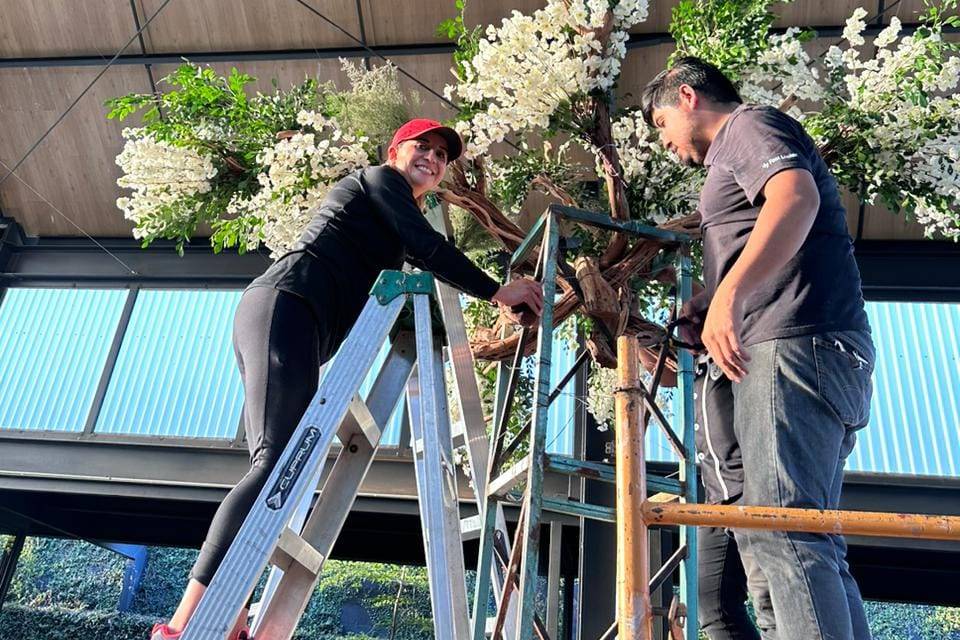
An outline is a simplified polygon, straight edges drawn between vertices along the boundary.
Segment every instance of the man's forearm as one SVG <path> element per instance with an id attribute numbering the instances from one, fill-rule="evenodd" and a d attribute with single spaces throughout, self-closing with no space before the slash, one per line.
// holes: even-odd
<path id="1" fill-rule="evenodd" d="M 719 285 L 739 297 L 749 294 L 779 270 L 796 255 L 809 233 L 819 209 L 819 195 L 812 177 L 808 172 L 801 170 L 789 170 L 773 176 L 765 188 L 766 201 L 742 253 Z"/>

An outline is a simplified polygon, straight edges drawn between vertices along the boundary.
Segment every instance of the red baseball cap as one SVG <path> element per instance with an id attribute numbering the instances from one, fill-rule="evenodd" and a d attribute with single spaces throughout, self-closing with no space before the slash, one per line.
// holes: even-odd
<path id="1" fill-rule="evenodd" d="M 443 137 L 447 143 L 448 151 L 447 163 L 455 160 L 461 155 L 463 146 L 462 140 L 455 130 L 434 120 L 421 118 L 410 120 L 396 130 L 389 147 L 391 150 L 404 141 L 415 139 L 428 132 L 433 132 Z"/>

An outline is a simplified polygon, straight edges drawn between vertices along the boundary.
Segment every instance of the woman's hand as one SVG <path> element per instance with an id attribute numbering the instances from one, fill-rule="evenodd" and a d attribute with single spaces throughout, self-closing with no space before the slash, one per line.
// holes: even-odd
<path id="1" fill-rule="evenodd" d="M 529 278 L 520 278 L 502 286 L 494 295 L 492 299 L 511 320 L 525 326 L 532 326 L 541 315 L 543 306 L 543 296 L 541 284 Z"/>

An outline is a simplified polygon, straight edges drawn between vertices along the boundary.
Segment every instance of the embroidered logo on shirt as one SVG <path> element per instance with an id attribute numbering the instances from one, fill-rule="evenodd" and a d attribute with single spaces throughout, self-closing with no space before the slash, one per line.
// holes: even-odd
<path id="1" fill-rule="evenodd" d="M 775 156 L 767 160 L 762 163 L 762 168 L 766 169 L 775 163 L 797 157 L 799 155 L 796 153 L 791 153 L 789 154 L 783 154 Z"/>

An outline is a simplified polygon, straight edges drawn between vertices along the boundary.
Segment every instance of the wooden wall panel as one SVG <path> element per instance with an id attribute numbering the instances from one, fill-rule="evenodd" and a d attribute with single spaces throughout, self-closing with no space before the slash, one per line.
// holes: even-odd
<path id="1" fill-rule="evenodd" d="M 134 19 L 129 0 L 1 0 L 0 5 L 0 57 L 34 57 L 80 55 L 103 55 L 106 61 L 115 54 L 136 31 Z M 128 53 L 140 53 L 139 43 L 134 41 L 128 49 Z"/>
<path id="2" fill-rule="evenodd" d="M 869 205 L 865 207 L 862 238 L 868 240 L 919 240 L 924 238 L 923 226 L 913 221 L 907 220 L 902 213 L 894 214 L 884 208 Z"/>
<path id="3" fill-rule="evenodd" d="M 430 55 L 413 57 L 406 57 L 398 60 L 401 67 L 415 78 L 441 95 L 445 85 L 453 83 L 454 79 L 450 71 L 451 63 L 449 54 Z M 433 118 L 442 121 L 450 120 L 456 116 L 456 111 L 447 105 L 439 98 L 431 94 L 407 77 L 401 76 L 401 86 L 404 91 L 417 91 L 422 101 L 420 113 L 417 117 Z"/>
<path id="4" fill-rule="evenodd" d="M 356 46 L 356 42 L 293 0 L 280 0 L 269 2 L 258 0 L 190 0 L 171 2 L 145 31 L 145 44 L 149 53 L 302 49 L 347 46 Z M 355 0 L 304 0 L 355 37 L 360 38 L 360 29 Z M 136 0 L 142 17 L 152 15 L 162 3 L 162 0 Z"/>
<path id="5" fill-rule="evenodd" d="M 884 14 L 883 19 L 884 23 L 889 23 L 891 16 L 898 16 L 903 23 L 914 23 L 918 21 L 920 16 L 927 13 L 924 0 L 901 0 L 901 2 Z M 886 5 L 891 7 L 893 0 L 887 0 Z"/>
<path id="6" fill-rule="evenodd" d="M 339 60 L 323 59 L 312 60 L 250 61 L 227 62 L 205 65 L 212 67 L 219 75 L 228 75 L 233 67 L 256 78 L 249 88 L 253 92 L 258 91 L 269 95 L 274 92 L 272 80 L 277 79 L 280 90 L 286 90 L 293 86 L 301 83 L 307 78 L 314 78 L 321 82 L 333 81 L 338 86 L 344 86 L 346 78 L 341 69 Z M 156 65 L 154 68 L 155 76 L 158 80 L 158 89 L 162 91 L 169 90 L 170 86 L 159 80 L 175 71 L 177 65 Z"/>
<path id="7" fill-rule="evenodd" d="M 859 7 L 865 8 L 868 12 L 868 17 L 877 14 L 877 0 L 795 0 L 794 2 L 774 7 L 774 12 L 779 16 L 775 26 L 843 26 L 847 18 Z"/>
<path id="8" fill-rule="evenodd" d="M 499 26 L 504 18 L 511 16 L 514 11 L 529 15 L 536 10 L 545 6 L 546 2 L 542 0 L 486 0 L 482 2 L 472 2 L 468 0 L 465 18 L 468 25 L 481 25 L 485 26 L 491 24 Z M 454 4 L 452 0 L 441 0 L 438 11 L 433 12 L 431 16 L 440 14 L 441 18 L 445 17 L 444 7 L 448 4 L 450 8 L 449 12 L 452 17 Z"/>
<path id="9" fill-rule="evenodd" d="M 661 71 L 666 68 L 668 59 L 675 49 L 673 43 L 641 47 L 629 50 L 625 60 L 617 90 L 617 108 L 636 106 L 639 102 L 640 93 L 643 87 Z"/>
<path id="10" fill-rule="evenodd" d="M 381 0 L 360 0 L 368 44 L 384 45 L 438 43 L 449 42 L 446 38 L 437 35 L 436 31 L 441 21 L 456 16 L 456 10 L 453 0 L 438 0 L 427 3 L 406 3 L 399 5 Z M 465 17 L 468 27 L 492 25 L 498 25 L 515 10 L 527 15 L 546 4 L 541 0 L 486 0 L 482 2 L 468 2 Z"/>
<path id="11" fill-rule="evenodd" d="M 18 170 L 17 174 L 60 210 L 85 232 L 95 236 L 129 236 L 130 226 L 114 203 L 122 193 L 115 183 L 121 171 L 114 161 L 123 144 L 120 132 L 124 125 L 105 119 L 104 99 L 131 92 L 148 92 L 150 88 L 143 67 L 112 67 Z M 11 167 L 59 116 L 97 73 L 96 68 L 47 68 L 27 71 L 19 69 L 0 69 L 0 130 L 5 131 L 0 141 L 0 158 Z M 0 206 L 4 214 L 17 218 L 29 235 L 48 236 L 66 235 L 75 236 L 83 234 L 11 175 L 0 187 Z"/>
<path id="12" fill-rule="evenodd" d="M 668 33 L 671 20 L 672 12 L 673 7 L 678 4 L 677 0 L 650 0 L 648 7 L 648 18 L 634 27 L 630 33 Z"/>

